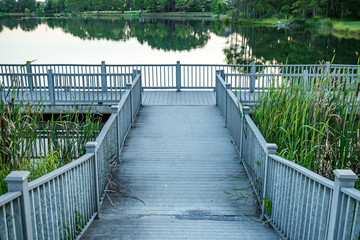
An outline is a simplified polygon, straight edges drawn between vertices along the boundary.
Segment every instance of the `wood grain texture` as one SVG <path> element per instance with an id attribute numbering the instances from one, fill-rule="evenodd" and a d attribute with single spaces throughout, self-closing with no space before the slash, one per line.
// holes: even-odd
<path id="1" fill-rule="evenodd" d="M 139 113 L 135 123 L 135 127 L 130 132 L 121 155 L 121 163 L 114 168 L 113 181 L 126 192 L 142 200 L 145 204 L 138 200 L 116 193 L 108 194 L 116 207 L 115 209 L 107 198 L 102 205 L 99 219 L 94 221 L 84 235 L 82 239 L 278 239 L 277 235 L 270 229 L 264 226 L 255 215 L 252 195 L 247 177 L 243 167 L 239 162 L 229 136 L 219 112 L 216 106 L 143 106 Z M 249 197 L 238 201 L 231 200 L 226 192 L 230 192 L 239 196 L 242 194 Z M 235 189 L 247 189 L 242 191 L 235 191 Z"/>

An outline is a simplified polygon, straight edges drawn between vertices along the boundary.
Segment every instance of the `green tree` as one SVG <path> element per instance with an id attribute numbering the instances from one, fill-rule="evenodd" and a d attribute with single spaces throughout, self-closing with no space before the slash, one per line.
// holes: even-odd
<path id="1" fill-rule="evenodd" d="M 212 8 L 212 12 L 213 12 L 218 15 L 218 16 L 224 12 L 224 5 L 222 1 L 223 0 L 215 0 L 213 3 Z"/>
<path id="2" fill-rule="evenodd" d="M 146 6 L 145 1 L 143 0 L 134 0 L 134 5 L 135 9 L 139 9 L 141 12 Z"/>
<path id="3" fill-rule="evenodd" d="M 176 4 L 175 5 L 176 9 L 179 9 L 184 11 L 190 7 L 191 1 L 192 0 L 175 0 Z"/>
<path id="4" fill-rule="evenodd" d="M 156 0 L 156 10 L 159 11 L 164 11 L 167 1 L 168 0 Z"/>
<path id="5" fill-rule="evenodd" d="M 18 6 L 20 10 L 24 12 L 26 8 L 30 10 L 28 11 L 35 11 L 36 1 L 34 0 L 19 0 L 18 2 Z"/>
<path id="6" fill-rule="evenodd" d="M 103 10 L 103 5 L 104 7 L 103 0 L 94 0 L 92 1 L 93 7 L 93 9 L 97 11 Z"/>

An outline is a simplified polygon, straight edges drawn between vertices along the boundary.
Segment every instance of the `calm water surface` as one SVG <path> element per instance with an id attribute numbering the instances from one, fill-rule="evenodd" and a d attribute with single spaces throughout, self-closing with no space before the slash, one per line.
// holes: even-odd
<path id="1" fill-rule="evenodd" d="M 142 63 L 174 63 L 179 60 L 183 63 L 247 64 L 253 61 L 264 64 L 274 63 L 305 64 L 311 64 L 321 61 L 331 60 L 335 53 L 335 63 L 356 64 L 360 50 L 360 40 L 338 38 L 329 34 L 322 34 L 311 28 L 301 28 L 279 29 L 272 27 L 234 26 L 214 20 L 202 20 L 135 18 L 48 18 L 44 19 L 28 18 L 0 18 L 0 63 L 23 63 L 27 61 L 36 59 L 36 63 L 85 63 L 96 64 L 103 60 L 111 64 Z"/>

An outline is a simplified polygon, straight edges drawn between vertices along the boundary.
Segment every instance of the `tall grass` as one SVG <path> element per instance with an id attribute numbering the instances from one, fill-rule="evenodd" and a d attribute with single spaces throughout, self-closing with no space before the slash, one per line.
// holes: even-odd
<path id="1" fill-rule="evenodd" d="M 333 178 L 332 169 L 352 169 L 356 174 L 360 175 L 360 111 L 359 96 L 360 80 L 359 76 L 352 78 L 348 77 L 338 78 L 338 72 L 314 78 L 311 82 L 305 82 L 304 78 L 294 80 L 283 79 L 278 87 L 275 80 L 269 90 L 262 95 L 259 105 L 252 116 L 252 118 L 267 141 L 276 143 L 279 147 L 278 154 L 285 158 L 290 160 L 328 178 Z M 359 181 L 356 188 L 360 187 Z"/>
<path id="2" fill-rule="evenodd" d="M 44 106 L 41 101 L 36 105 L 22 101 L 22 92 L 15 77 L 10 87 L 0 86 L 0 115 L 1 113 L 0 125 L 0 195 L 7 191 L 7 186 L 4 179 L 12 170 L 27 170 L 31 172 L 29 179 L 33 180 L 54 170 L 55 169 L 68 163 L 82 155 L 86 152 L 85 146 L 86 142 L 95 140 L 99 132 L 99 124 L 101 119 L 95 118 L 91 111 L 91 107 L 85 116 L 80 115 L 76 111 L 62 115 L 56 118 L 53 114 L 48 122 L 44 120 Z"/>

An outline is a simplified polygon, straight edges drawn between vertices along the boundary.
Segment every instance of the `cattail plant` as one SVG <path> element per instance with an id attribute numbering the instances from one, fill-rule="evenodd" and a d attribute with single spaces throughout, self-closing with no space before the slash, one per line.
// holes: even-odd
<path id="1" fill-rule="evenodd" d="M 274 142 L 279 146 L 278 154 L 287 159 L 303 166 L 319 174 L 331 179 L 333 178 L 332 169 L 352 169 L 356 174 L 360 174 L 360 111 L 359 96 L 360 80 L 358 68 L 356 76 L 351 76 L 346 72 L 333 72 L 313 77 L 311 82 L 306 81 L 302 78 L 295 82 L 294 79 L 282 79 L 281 83 L 275 87 L 275 80 L 269 90 L 263 93 L 252 117 L 254 121 L 268 142 Z M 359 180 L 356 188 L 360 188 Z"/>

